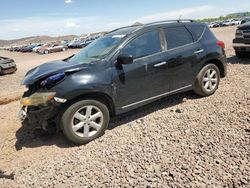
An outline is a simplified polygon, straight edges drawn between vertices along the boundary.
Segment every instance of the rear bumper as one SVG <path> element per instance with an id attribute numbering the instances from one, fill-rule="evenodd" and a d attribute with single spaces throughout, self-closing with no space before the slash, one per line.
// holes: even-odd
<path id="1" fill-rule="evenodd" d="M 10 67 L 2 70 L 3 74 L 8 74 L 13 73 L 18 69 L 15 67 Z"/>

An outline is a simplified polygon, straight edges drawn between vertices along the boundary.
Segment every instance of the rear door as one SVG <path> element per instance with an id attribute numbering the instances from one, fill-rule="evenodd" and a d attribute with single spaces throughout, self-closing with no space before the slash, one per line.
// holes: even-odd
<path id="1" fill-rule="evenodd" d="M 195 77 L 195 70 L 197 63 L 199 63 L 201 57 L 203 56 L 204 50 L 199 42 L 197 42 L 195 38 L 189 30 L 185 26 L 180 24 L 181 25 L 170 27 L 164 28 L 164 31 L 167 43 L 167 51 L 163 54 L 164 58 L 168 65 L 168 76 L 170 83 L 170 91 L 179 90 L 191 87 L 194 81 Z"/>

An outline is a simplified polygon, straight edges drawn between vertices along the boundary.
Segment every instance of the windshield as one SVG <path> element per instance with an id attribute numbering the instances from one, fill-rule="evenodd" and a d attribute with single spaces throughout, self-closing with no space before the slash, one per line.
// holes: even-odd
<path id="1" fill-rule="evenodd" d="M 111 52 L 114 48 L 118 46 L 118 45 L 122 40 L 125 36 L 126 35 L 115 35 L 111 36 L 105 36 L 101 38 L 94 41 L 86 47 L 83 49 L 77 54 L 72 57 L 68 60 L 66 61 L 73 63 L 89 63 L 93 61 L 99 60 L 101 59 Z"/>

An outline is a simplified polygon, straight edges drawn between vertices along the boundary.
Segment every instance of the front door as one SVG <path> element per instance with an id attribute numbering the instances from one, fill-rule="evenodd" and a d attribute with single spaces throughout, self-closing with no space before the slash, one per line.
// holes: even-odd
<path id="1" fill-rule="evenodd" d="M 162 92 L 162 85 L 161 81 L 165 79 L 165 75 L 161 73 L 164 71 L 164 63 L 162 60 L 162 51 L 160 35 L 159 30 L 155 28 L 155 30 L 144 33 L 129 41 L 121 51 L 122 54 L 128 54 L 133 56 L 134 60 L 133 64 L 123 65 L 120 68 L 116 67 L 116 73 L 114 77 L 114 85 L 116 90 L 117 98 L 117 105 L 121 108 L 129 108 L 137 105 L 143 103 L 152 97 Z"/>

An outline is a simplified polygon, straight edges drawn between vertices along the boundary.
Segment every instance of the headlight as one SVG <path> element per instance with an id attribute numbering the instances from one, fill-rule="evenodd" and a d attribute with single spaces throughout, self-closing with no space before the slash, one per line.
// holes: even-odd
<path id="1" fill-rule="evenodd" d="M 61 80 L 65 77 L 65 73 L 63 72 L 59 73 L 58 73 L 47 78 L 41 82 L 42 87 L 43 86 L 56 84 L 57 82 Z"/>
<path id="2" fill-rule="evenodd" d="M 51 100 L 53 99 L 56 94 L 55 92 L 47 92 L 45 93 L 35 93 L 29 97 L 22 98 L 20 102 L 23 106 L 36 106 L 44 104 L 46 104 Z"/>

